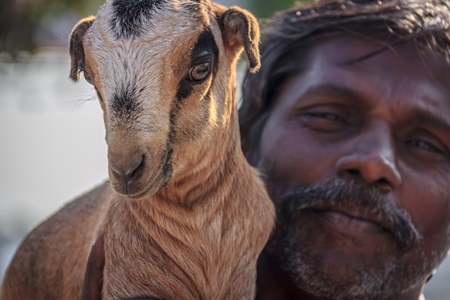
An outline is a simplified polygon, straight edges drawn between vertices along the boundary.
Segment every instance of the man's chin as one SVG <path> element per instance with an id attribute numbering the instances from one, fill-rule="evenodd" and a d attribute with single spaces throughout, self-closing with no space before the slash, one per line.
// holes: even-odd
<path id="1" fill-rule="evenodd" d="M 360 253 L 356 250 L 352 252 L 347 249 L 332 248 L 314 244 L 304 233 L 299 236 L 299 232 L 289 232 L 277 242 L 283 246 L 270 249 L 272 254 L 279 262 L 283 270 L 291 279 L 299 289 L 317 297 L 337 299 L 372 299 L 383 299 L 383 295 L 392 295 L 393 289 L 387 289 L 397 267 L 395 255 L 387 256 L 381 252 L 379 257 L 368 258 L 364 253 Z"/>

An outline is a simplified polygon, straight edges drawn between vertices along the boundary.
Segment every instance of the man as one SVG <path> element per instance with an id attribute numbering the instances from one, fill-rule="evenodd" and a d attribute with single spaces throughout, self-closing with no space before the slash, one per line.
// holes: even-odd
<path id="1" fill-rule="evenodd" d="M 378 299 L 413 300 L 423 299 L 422 290 L 427 280 L 447 255 L 450 248 L 450 106 L 450 7 L 447 1 L 429 0 L 324 0 L 314 4 L 308 4 L 277 14 L 268 24 L 261 47 L 262 69 L 256 74 L 248 74 L 244 82 L 242 106 L 240 112 L 242 144 L 249 162 L 261 170 L 271 197 L 278 209 L 276 229 L 260 257 L 258 268 L 257 299 Z M 100 238 L 88 264 L 84 290 L 85 300 L 99 292 L 100 286 L 102 252 Z"/>

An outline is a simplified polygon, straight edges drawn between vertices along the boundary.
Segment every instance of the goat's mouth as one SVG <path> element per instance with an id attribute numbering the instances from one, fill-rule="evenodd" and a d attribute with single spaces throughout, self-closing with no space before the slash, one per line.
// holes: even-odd
<path id="1" fill-rule="evenodd" d="M 133 177 L 127 178 L 114 173 L 110 167 L 110 181 L 114 190 L 118 193 L 133 199 L 139 199 L 153 194 L 168 184 L 172 176 L 172 155 L 173 151 L 170 149 L 169 151 L 165 152 L 159 168 L 155 171 L 149 174 L 148 165 L 155 163 L 152 161 L 144 161 L 142 164 L 142 170 Z"/>

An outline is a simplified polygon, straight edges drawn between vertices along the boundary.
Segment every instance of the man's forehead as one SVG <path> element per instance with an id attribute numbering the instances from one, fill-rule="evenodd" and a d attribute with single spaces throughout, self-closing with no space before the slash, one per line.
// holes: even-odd
<path id="1" fill-rule="evenodd" d="M 373 58 L 377 58 L 378 55 L 387 51 L 391 53 L 391 55 L 398 56 L 396 45 L 401 44 L 397 42 L 392 45 L 385 41 L 378 39 L 356 35 L 342 33 L 329 37 L 323 38 L 314 43 L 312 53 L 317 54 L 326 53 L 329 62 L 331 62 L 336 65 L 341 66 L 351 65 L 360 62 L 364 62 Z"/>
<path id="2" fill-rule="evenodd" d="M 312 56 L 310 62 L 319 61 L 338 68 L 359 70 L 383 68 L 387 72 L 394 74 L 399 73 L 403 70 L 407 77 L 413 79 L 418 76 L 425 76 L 446 88 L 450 82 L 450 64 L 445 58 L 431 50 L 420 50 L 414 41 L 386 41 L 368 36 L 364 37 L 359 35 L 343 34 L 340 35 L 322 39 L 314 44 L 310 52 Z"/>
<path id="3" fill-rule="evenodd" d="M 432 53 L 420 52 L 413 43 L 405 43 L 380 51 L 386 45 L 363 38 L 348 36 L 324 39 L 318 42 L 310 49 L 307 68 L 300 73 L 298 78 L 291 82 L 291 87 L 285 86 L 285 91 L 290 90 L 292 100 L 308 101 L 311 95 L 322 95 L 324 99 L 355 99 L 354 104 L 371 107 L 382 101 L 386 101 L 398 107 L 402 107 L 403 112 L 409 111 L 410 118 L 417 116 L 416 111 L 426 111 L 431 115 L 440 116 L 441 120 L 449 119 L 450 113 L 450 65 L 442 58 Z M 405 118 L 408 114 L 402 114 Z M 348 95 L 359 95 L 354 97 Z"/>

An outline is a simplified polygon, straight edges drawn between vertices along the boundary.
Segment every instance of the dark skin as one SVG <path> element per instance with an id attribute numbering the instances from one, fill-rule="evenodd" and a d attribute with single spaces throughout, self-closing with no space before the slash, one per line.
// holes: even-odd
<path id="1" fill-rule="evenodd" d="M 258 167 L 263 172 L 272 199 L 278 209 L 294 208 L 285 214 L 279 213 L 275 232 L 259 259 L 258 270 L 257 299 L 267 300 L 272 299 L 368 299 L 382 289 L 377 299 L 421 300 L 423 287 L 428 277 L 448 253 L 450 246 L 450 197 L 447 190 L 450 182 L 450 65 L 442 59 L 431 54 L 420 54 L 412 44 L 406 43 L 357 63 L 353 60 L 380 49 L 380 43 L 346 35 L 342 35 L 317 42 L 310 53 L 309 64 L 303 72 L 288 79 L 281 87 L 264 128 L 258 145 L 259 159 Z M 337 206 L 326 199 L 319 199 L 308 207 L 295 210 L 296 198 L 286 196 L 298 193 L 303 187 L 330 186 L 330 182 L 353 182 L 376 193 L 379 197 L 368 204 L 357 197 L 368 193 L 353 194 L 353 188 Z M 97 299 L 102 276 L 101 265 L 104 259 L 99 240 L 94 247 L 88 265 L 82 299 Z M 385 221 L 384 215 L 405 216 L 405 223 Z M 335 287 L 337 291 L 327 291 L 323 286 Z M 310 267 L 312 273 L 304 274 L 305 267 Z M 417 233 L 417 239 L 408 238 Z"/>
<path id="2" fill-rule="evenodd" d="M 88 258 L 87 266 L 84 279 L 81 299 L 98 299 L 101 297 L 102 285 L 103 270 L 105 262 L 104 247 L 104 235 L 101 233 L 92 247 L 90 254 Z"/>

